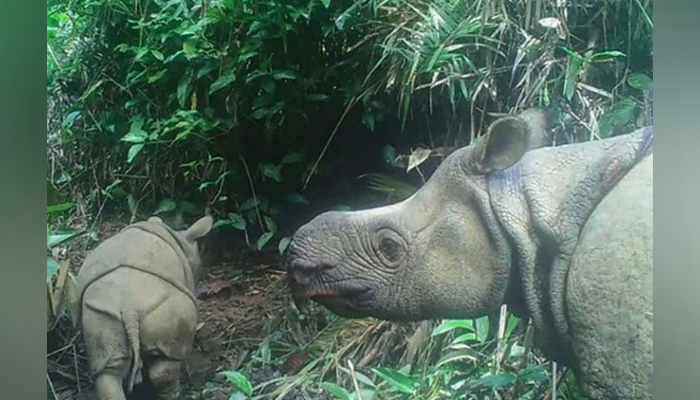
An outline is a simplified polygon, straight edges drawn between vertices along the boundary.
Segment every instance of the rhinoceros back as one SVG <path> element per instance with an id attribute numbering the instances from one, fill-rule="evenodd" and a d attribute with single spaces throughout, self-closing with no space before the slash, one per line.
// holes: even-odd
<path id="1" fill-rule="evenodd" d="M 194 291 L 194 278 L 189 261 L 183 250 L 183 245 L 177 234 L 163 224 L 148 222 L 141 222 L 128 227 L 113 237 L 100 244 L 86 259 L 79 273 L 78 280 L 81 297 L 89 286 L 97 280 L 119 268 L 132 268 L 156 276 L 172 285 L 187 295 L 195 302 Z"/>
<path id="2" fill-rule="evenodd" d="M 600 203 L 588 220 L 582 231 L 567 278 L 566 305 L 575 352 L 578 356 L 583 383 L 594 398 L 627 399 L 652 399 L 653 347 L 653 152 L 638 163 Z"/>

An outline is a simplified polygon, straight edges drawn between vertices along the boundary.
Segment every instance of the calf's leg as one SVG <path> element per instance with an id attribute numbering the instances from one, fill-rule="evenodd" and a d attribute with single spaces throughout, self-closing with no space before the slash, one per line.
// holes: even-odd
<path id="1" fill-rule="evenodd" d="M 104 372 L 95 378 L 95 391 L 99 400 L 126 400 L 126 398 L 122 386 L 122 377 L 114 375 L 108 372 Z"/>

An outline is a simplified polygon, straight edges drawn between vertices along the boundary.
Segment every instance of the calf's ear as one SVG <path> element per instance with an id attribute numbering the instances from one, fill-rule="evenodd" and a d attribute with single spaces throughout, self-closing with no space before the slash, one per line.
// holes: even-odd
<path id="1" fill-rule="evenodd" d="M 185 231 L 184 235 L 185 239 L 192 242 L 205 236 L 212 229 L 213 225 L 213 218 L 210 216 L 205 216 L 196 222 Z"/>
<path id="2" fill-rule="evenodd" d="M 485 174 L 491 172 L 505 169 L 516 163 L 528 149 L 528 126 L 526 122 L 520 118 L 510 116 L 496 120 L 489 128 L 487 133 L 476 146 L 473 153 L 475 157 L 474 164 L 478 173 Z"/>

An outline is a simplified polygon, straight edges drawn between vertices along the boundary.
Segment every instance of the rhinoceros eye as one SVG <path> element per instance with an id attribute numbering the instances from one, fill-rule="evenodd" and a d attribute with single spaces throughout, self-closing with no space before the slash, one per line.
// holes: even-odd
<path id="1" fill-rule="evenodd" d="M 389 238 L 385 238 L 381 240 L 379 247 L 380 251 L 384 254 L 387 259 L 391 261 L 396 261 L 399 257 L 400 250 L 400 246 L 397 242 Z"/>
<path id="2" fill-rule="evenodd" d="M 405 251 L 404 241 L 399 234 L 389 229 L 383 229 L 377 232 L 377 236 L 375 242 L 377 253 L 382 262 L 388 266 L 395 267 L 402 261 Z"/>

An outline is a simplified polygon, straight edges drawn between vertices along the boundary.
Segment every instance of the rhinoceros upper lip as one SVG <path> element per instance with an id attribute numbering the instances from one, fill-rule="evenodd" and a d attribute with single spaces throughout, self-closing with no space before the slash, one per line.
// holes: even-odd
<path id="1" fill-rule="evenodd" d="M 364 287 L 360 287 L 359 285 L 349 284 L 336 285 L 341 282 L 336 282 L 329 284 L 325 284 L 320 287 L 312 287 L 310 288 L 292 281 L 292 294 L 293 300 L 296 306 L 301 312 L 306 313 L 308 309 L 308 299 L 317 300 L 324 297 L 345 297 L 367 293 L 371 289 Z"/>

